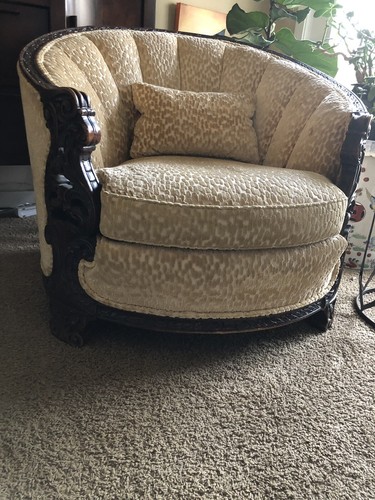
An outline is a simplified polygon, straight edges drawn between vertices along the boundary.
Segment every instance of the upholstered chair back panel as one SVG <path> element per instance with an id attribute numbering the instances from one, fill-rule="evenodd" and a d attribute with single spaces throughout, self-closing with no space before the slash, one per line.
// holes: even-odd
<path id="1" fill-rule="evenodd" d="M 172 88 L 180 89 L 180 67 L 178 53 L 178 41 L 176 37 L 168 33 L 142 32 L 134 32 L 133 37 L 137 47 L 139 55 L 141 72 L 143 81 L 152 84 Z"/>
<path id="2" fill-rule="evenodd" d="M 235 44 L 227 44 L 223 55 L 220 84 L 220 92 L 230 92 L 244 94 L 248 94 L 255 97 L 257 90 L 262 79 L 270 59 L 271 55 L 252 48 L 247 46 L 243 46 Z"/>
<path id="3" fill-rule="evenodd" d="M 102 133 L 102 138 L 99 148 L 94 157 L 95 166 L 115 165 L 122 161 L 126 158 L 128 148 L 127 133 L 128 123 L 124 103 L 115 80 L 98 43 L 99 47 L 85 36 L 72 35 L 63 39 L 58 39 L 42 50 L 38 57 L 38 62 L 44 73 L 55 85 L 72 87 L 85 92 L 90 98 L 91 104 L 95 111 Z"/>
<path id="4" fill-rule="evenodd" d="M 316 172 L 322 174 L 335 181 L 340 169 L 340 156 L 341 148 L 346 134 L 350 119 L 350 113 L 348 113 L 348 98 L 338 94 L 331 93 L 323 100 L 313 113 L 300 133 L 286 165 L 287 168 L 296 169 L 302 169 Z M 319 148 L 315 147 L 319 143 Z"/>
<path id="5" fill-rule="evenodd" d="M 181 76 L 181 90 L 189 90 L 199 92 L 218 92 L 220 89 L 220 84 L 224 51 L 225 47 L 224 44 L 218 44 L 217 40 L 213 40 L 201 38 L 192 39 L 187 37 L 181 37 L 178 44 Z"/>
<path id="6" fill-rule="evenodd" d="M 274 135 L 276 127 L 282 118 L 285 109 L 303 77 L 304 73 L 300 68 L 293 65 L 287 61 L 275 60 L 272 58 L 267 65 L 258 86 L 256 90 L 256 111 L 255 126 L 257 134 L 260 158 L 262 162 L 266 156 Z"/>
<path id="7" fill-rule="evenodd" d="M 102 134 L 102 139 L 93 157 L 95 167 L 110 167 L 120 164 L 128 159 L 136 114 L 132 100 L 131 83 L 142 81 L 160 86 L 200 92 L 238 92 L 247 94 L 255 101 L 256 109 L 254 120 L 261 162 L 266 165 L 318 171 L 334 180 L 339 173 L 340 159 L 339 145 L 346 132 L 351 116 L 348 106 L 348 98 L 323 77 L 319 79 L 315 74 L 312 79 L 309 70 L 267 53 L 233 43 L 225 44 L 218 40 L 165 33 L 116 30 L 108 30 L 75 34 L 52 42 L 45 47 L 39 55 L 39 63 L 44 73 L 57 85 L 72 86 L 87 93 L 90 97 Z M 313 152 L 309 153 L 306 139 L 312 134 L 319 135 L 321 147 L 318 156 Z M 319 111 L 325 108 L 325 98 L 335 102 L 335 108 L 341 119 L 327 108 L 327 118 L 324 122 Z M 343 108 L 343 99 L 346 104 L 346 112 Z"/>
<path id="8" fill-rule="evenodd" d="M 110 124 L 110 129 L 106 135 L 110 135 L 111 147 L 116 150 L 112 152 L 113 156 L 110 158 L 104 153 L 105 161 L 104 166 L 115 165 L 129 158 L 129 152 L 131 145 L 136 112 L 133 103 L 131 88 L 131 84 L 142 81 L 143 80 L 137 46 L 132 36 L 128 31 L 122 30 L 110 30 L 105 32 L 101 31 L 89 32 L 85 36 L 95 44 L 107 66 L 118 92 L 119 99 L 114 103 L 113 112 L 113 119 Z M 107 122 L 107 115 L 102 116 L 102 121 Z M 101 99 L 103 104 L 106 99 Z M 120 119 L 116 123 L 116 117 Z"/>
<path id="9" fill-rule="evenodd" d="M 313 114 L 330 91 L 329 85 L 323 80 L 317 80 L 312 91 L 311 86 L 310 75 L 301 72 L 293 78 L 294 70 L 291 75 L 285 75 L 284 80 L 280 74 L 280 79 L 285 85 L 285 89 L 283 102 L 283 106 L 278 108 L 278 114 L 274 117 L 273 124 L 268 118 L 269 130 L 261 130 L 258 122 L 258 127 L 259 141 L 264 147 L 263 153 L 266 155 L 263 158 L 264 163 L 274 166 L 285 167 L 302 131 L 310 119 Z M 262 87 L 270 86 L 265 83 L 270 75 L 269 70 L 273 71 L 280 64 L 276 61 L 271 64 L 259 88 L 259 94 L 265 94 Z M 275 88 L 271 90 L 268 87 L 268 93 L 272 95 L 279 94 Z M 266 136 L 269 142 L 266 146 L 264 137 Z M 294 91 L 288 91 L 288 86 L 292 87 Z M 277 109 L 276 102 L 274 107 Z"/>

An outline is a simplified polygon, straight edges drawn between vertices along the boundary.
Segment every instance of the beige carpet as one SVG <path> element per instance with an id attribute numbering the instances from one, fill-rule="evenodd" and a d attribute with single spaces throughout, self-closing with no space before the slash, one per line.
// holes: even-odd
<path id="1" fill-rule="evenodd" d="M 124 331 L 118 326 L 100 324 L 92 341 L 83 349 L 73 349 L 49 335 L 46 299 L 40 279 L 35 220 L 0 219 L 1 341 L 0 359 L 1 421 L 0 500 L 103 499 L 349 499 L 375 499 L 375 333 L 353 311 L 352 300 L 357 291 L 356 274 L 347 271 L 339 300 L 334 328 L 328 333 L 320 335 L 305 324 L 263 334 L 231 336 L 178 336 Z"/>

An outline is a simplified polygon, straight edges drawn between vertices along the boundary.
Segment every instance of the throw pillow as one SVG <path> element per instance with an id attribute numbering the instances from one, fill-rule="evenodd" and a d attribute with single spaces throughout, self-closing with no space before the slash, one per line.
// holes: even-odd
<path id="1" fill-rule="evenodd" d="M 159 155 L 192 155 L 234 159 L 240 161 L 254 163 L 259 163 L 257 139 L 252 120 L 254 113 L 254 104 L 248 95 L 226 93 L 182 91 L 174 89 L 160 87 L 149 84 L 136 83 L 132 85 L 133 99 L 134 104 L 140 115 L 135 125 L 133 141 L 130 152 L 131 158 Z"/>

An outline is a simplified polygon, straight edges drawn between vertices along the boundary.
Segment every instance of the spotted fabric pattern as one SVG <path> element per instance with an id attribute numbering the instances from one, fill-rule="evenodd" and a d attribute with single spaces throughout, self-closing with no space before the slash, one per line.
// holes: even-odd
<path id="1" fill-rule="evenodd" d="M 260 52 L 256 49 L 248 46 L 243 46 L 236 44 L 228 43 L 225 47 L 222 59 L 222 65 L 220 83 L 220 91 L 251 95 L 255 96 L 267 66 L 270 63 L 271 55 L 264 52 Z"/>
<path id="2" fill-rule="evenodd" d="M 313 93 L 310 93 L 310 82 L 308 76 L 300 80 L 294 92 L 290 97 L 288 102 L 285 106 L 277 124 L 275 119 L 275 129 L 264 160 L 264 164 L 282 167 L 287 166 L 291 153 L 296 145 L 296 140 L 308 122 L 327 94 L 327 86 L 326 82 L 322 81 L 317 82 Z M 295 110 L 303 107 L 303 113 L 296 113 Z"/>
<path id="3" fill-rule="evenodd" d="M 144 209 L 150 211 L 151 201 L 146 197 L 133 199 L 128 186 L 141 176 L 141 166 L 137 167 L 137 174 L 129 177 L 129 184 L 118 183 L 118 173 L 111 170 L 121 168 L 129 160 L 137 114 L 133 101 L 132 88 L 133 83 L 146 83 L 177 90 L 250 95 L 255 106 L 253 121 L 259 152 L 259 168 L 266 166 L 321 174 L 335 182 L 340 172 L 340 151 L 352 115 L 353 105 L 349 98 L 328 80 L 280 57 L 232 42 L 172 33 L 106 29 L 64 35 L 46 44 L 39 52 L 37 63 L 41 72 L 56 86 L 72 87 L 88 94 L 102 133 L 101 141 L 92 155 L 93 165 L 99 172 L 108 168 L 114 180 L 105 178 L 101 225 L 108 234 L 111 225 L 117 238 L 137 238 L 157 242 L 163 233 L 157 227 L 135 233 L 133 227 L 138 214 L 132 212 L 136 203 L 144 204 Z M 127 304 L 136 303 L 136 309 L 170 311 L 172 305 L 155 303 L 159 301 L 158 287 L 164 276 L 163 259 L 154 252 L 148 261 L 155 266 L 147 286 L 155 297 L 149 305 L 130 296 L 118 297 L 109 290 L 104 293 L 103 274 L 112 268 L 114 283 L 121 282 L 120 274 L 126 271 L 124 262 L 132 261 L 129 273 L 140 279 L 139 289 L 145 284 L 147 273 L 140 277 L 135 255 L 128 257 L 129 245 L 123 242 L 110 241 L 103 237 L 97 249 L 92 272 L 84 263 L 84 282 L 93 295 L 103 296 L 105 302 Z M 44 239 L 46 212 L 44 201 L 44 173 L 50 138 L 44 122 L 40 97 L 20 75 L 25 118 L 38 210 L 38 219 L 43 274 L 50 275 L 53 265 L 51 248 Z M 234 212 L 223 221 L 224 230 L 218 223 L 212 230 L 215 235 L 201 243 L 201 247 L 228 246 L 229 231 L 227 227 L 234 213 L 248 210 L 249 199 L 242 193 L 243 201 L 222 208 L 224 213 Z M 237 274 L 236 283 L 247 273 L 253 273 L 253 267 L 240 259 L 241 251 L 249 252 L 248 260 L 253 259 L 257 250 L 239 250 L 235 253 L 228 250 L 219 254 L 218 278 L 228 271 L 221 260 L 226 252 L 232 256 L 231 269 Z M 309 263 L 309 252 L 303 252 L 298 265 L 322 270 L 332 277 L 337 262 L 336 253 L 325 268 L 322 263 L 331 245 L 320 242 L 316 257 Z M 306 287 L 308 298 L 322 296 L 329 287 L 328 281 L 315 281 L 315 272 L 310 271 L 300 275 L 303 296 Z M 273 288 L 284 286 L 284 275 L 268 281 L 268 289 L 262 289 L 253 310 L 270 310 L 275 310 L 276 298 L 269 309 L 266 302 Z M 202 207 L 187 204 L 179 198 L 174 206 L 181 206 L 179 222 L 174 224 L 168 243 L 176 244 L 178 228 L 186 224 L 188 208 L 197 215 Z M 231 296 L 229 309 L 247 311 L 250 306 L 241 307 L 245 292 L 232 282 L 228 289 Z M 304 224 L 315 227 L 326 219 L 329 234 L 339 218 L 326 210 L 323 215 L 318 214 Z M 242 221 L 244 236 L 234 233 L 232 247 L 253 246 L 245 217 Z M 257 253 L 257 266 L 265 266 L 265 273 L 273 276 L 273 260 L 268 253 L 274 250 L 265 250 L 264 259 Z M 291 250 L 298 252 L 298 248 L 285 250 L 277 264 L 285 270 L 292 263 Z M 159 215 L 165 218 L 170 201 L 152 200 L 153 206 L 158 205 Z M 274 244 L 262 234 L 256 222 L 251 226 L 259 243 Z M 181 239 L 185 244 L 194 246 L 192 222 Z M 253 281 L 246 296 L 250 303 L 259 284 Z M 132 216 L 119 217 L 126 204 L 131 206 Z M 219 206 L 213 204 L 204 208 L 208 214 L 219 212 Z M 303 241 L 308 230 L 297 228 L 301 235 L 289 241 Z M 190 251 L 184 266 L 193 265 L 196 254 Z M 283 222 L 286 234 L 297 225 L 295 219 L 293 223 Z M 152 247 L 140 244 L 147 252 L 138 254 L 147 260 Z M 130 220 L 129 235 L 120 232 L 120 225 L 127 226 Z M 146 172 L 151 168 L 145 164 L 144 173 L 150 184 L 154 183 Z M 206 201 L 211 203 L 215 196 L 209 190 Z M 305 299 L 291 299 L 290 304 L 301 304 Z M 293 288 L 300 285 L 293 275 Z M 212 306 L 206 303 L 205 311 L 212 311 Z M 193 283 L 184 287 L 194 285 L 196 277 L 189 274 Z M 192 172 L 198 167 L 192 159 Z M 175 259 L 180 253 L 172 253 L 169 257 Z M 194 311 L 196 307 L 192 303 L 187 309 Z M 199 288 L 201 297 L 208 291 Z M 158 180 L 158 190 L 163 184 Z M 246 209 L 239 208 L 245 202 Z M 184 249 L 171 248 L 176 252 Z M 282 207 L 287 213 L 290 208 Z M 233 263 L 238 258 L 238 266 Z M 223 289 L 218 295 L 226 293 Z"/>
<path id="4" fill-rule="evenodd" d="M 142 81 L 155 85 L 173 88 L 181 88 L 180 66 L 178 47 L 178 39 L 173 33 L 138 32 L 134 31 L 132 35 L 137 46 L 142 74 Z"/>
<path id="5" fill-rule="evenodd" d="M 41 256 L 40 263 L 43 274 L 47 276 L 51 274 L 53 265 L 52 248 L 46 241 L 44 235 L 45 228 L 47 221 L 47 212 L 45 202 L 44 181 L 45 165 L 47 160 L 50 144 L 50 135 L 48 130 L 45 125 L 45 121 L 42 103 L 41 103 L 37 92 L 27 81 L 17 66 L 20 82 L 20 86 L 29 150 L 37 211 L 37 218 L 40 252 Z"/>
<path id="6" fill-rule="evenodd" d="M 220 88 L 220 82 L 221 78 L 223 57 L 225 50 L 225 45 L 219 43 L 215 40 L 185 36 L 178 37 L 178 51 L 180 66 L 180 72 L 181 76 L 180 89 L 198 92 L 218 92 Z"/>
<path id="7" fill-rule="evenodd" d="M 230 42 L 173 33 L 142 32 L 118 29 L 70 34 L 50 42 L 38 54 L 38 63 L 42 72 L 56 85 L 71 86 L 87 93 L 91 100 L 102 134 L 102 139 L 94 154 L 94 164 L 97 168 L 117 166 L 128 159 L 135 120 L 131 86 L 136 81 L 185 91 L 237 93 L 250 95 L 255 105 L 254 127 L 256 132 L 260 157 L 259 163 L 273 166 L 315 170 L 336 180 L 340 167 L 340 157 L 339 150 L 350 120 L 353 106 L 349 99 L 327 80 L 302 67 L 271 54 Z M 320 131 L 319 159 L 326 158 L 322 165 L 316 161 L 311 164 L 314 154 L 304 155 L 302 146 L 312 129 L 319 136 L 317 129 L 326 121 L 317 119 L 325 98 L 335 105 L 330 109 L 329 128 Z M 310 140 L 312 150 L 315 144 Z"/>
<path id="8" fill-rule="evenodd" d="M 186 248 L 235 249 L 248 249 L 298 246 L 323 240 L 340 232 L 345 215 L 347 199 L 343 192 L 325 177 L 316 173 L 246 164 L 234 161 L 172 156 L 162 156 L 131 160 L 119 167 L 98 170 L 98 175 L 103 187 L 102 192 L 101 233 L 111 239 L 145 244 Z"/>
<path id="9" fill-rule="evenodd" d="M 126 136 L 129 132 L 126 125 L 128 121 L 128 113 L 122 97 L 110 70 L 101 52 L 92 40 L 74 34 L 66 39 L 57 39 L 49 50 L 45 47 L 38 56 L 38 60 L 44 72 L 52 82 L 59 86 L 72 87 L 85 92 L 90 98 L 92 107 L 95 111 L 98 123 L 101 130 L 101 140 L 95 160 L 99 161 L 99 166 L 114 166 L 128 157 L 127 145 L 128 141 Z"/>
<path id="10" fill-rule="evenodd" d="M 128 311 L 186 318 L 231 318 L 260 316 L 275 314 L 302 307 L 324 296 L 330 289 L 337 275 L 339 259 L 348 244 L 340 235 L 315 244 L 288 249 L 216 251 L 179 249 L 117 242 L 106 238 L 99 239 L 94 263 L 81 261 L 79 271 L 80 283 L 89 295 L 101 303 Z"/>
<path id="11" fill-rule="evenodd" d="M 257 138 L 252 123 L 252 117 L 254 113 L 254 102 L 246 95 L 211 92 L 201 92 L 183 91 L 139 83 L 133 85 L 133 100 L 136 108 L 141 114 L 135 125 L 133 141 L 130 152 L 132 158 L 157 155 L 170 154 L 209 156 L 221 158 L 229 158 L 241 161 L 255 163 L 259 161 Z"/>
<path id="12" fill-rule="evenodd" d="M 328 95 L 320 104 L 313 113 L 300 134 L 291 153 L 286 166 L 292 169 L 300 169 L 302 164 L 304 165 L 304 170 L 313 171 L 326 175 L 330 179 L 334 180 L 340 170 L 340 156 L 341 146 L 344 141 L 348 124 L 348 110 L 347 100 L 338 96 Z M 343 118 L 337 122 L 338 117 Z"/>

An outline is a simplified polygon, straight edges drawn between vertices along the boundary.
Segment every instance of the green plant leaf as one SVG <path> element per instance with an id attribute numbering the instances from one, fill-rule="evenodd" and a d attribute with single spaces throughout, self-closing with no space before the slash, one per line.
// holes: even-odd
<path id="1" fill-rule="evenodd" d="M 271 20 L 276 21 L 279 19 L 288 18 L 300 23 L 304 21 L 310 11 L 310 7 L 300 10 L 292 10 L 280 7 L 278 4 L 274 4 L 271 9 Z"/>
<path id="2" fill-rule="evenodd" d="M 372 102 L 373 101 L 375 100 L 375 86 L 371 86 L 368 93 L 367 97 L 368 101 Z"/>
<path id="3" fill-rule="evenodd" d="M 287 7 L 292 7 L 290 6 L 298 7 L 302 6 L 312 8 L 310 9 L 316 10 L 320 10 L 329 8 L 336 4 L 335 0 L 278 0 L 277 4 L 278 3 Z"/>
<path id="4" fill-rule="evenodd" d="M 278 0 L 277 4 L 278 3 L 287 7 L 307 7 L 315 11 L 314 17 L 331 17 L 339 6 L 336 2 L 336 0 Z"/>
<path id="5" fill-rule="evenodd" d="M 234 36 L 240 40 L 244 41 L 261 48 L 267 48 L 271 46 L 273 42 L 273 38 L 272 40 L 268 40 L 265 38 L 260 34 L 254 31 L 250 30 Z"/>
<path id="6" fill-rule="evenodd" d="M 297 23 L 300 23 L 304 21 L 309 13 L 311 9 L 309 7 L 305 7 L 307 8 L 295 11 L 294 10 L 294 14 L 293 14 L 296 18 Z"/>
<path id="7" fill-rule="evenodd" d="M 230 34 L 235 34 L 250 30 L 262 30 L 266 28 L 269 22 L 269 18 L 268 15 L 262 12 L 246 12 L 240 8 L 238 4 L 235 4 L 229 12 L 228 12 L 226 20 L 227 29 Z"/>
<path id="8" fill-rule="evenodd" d="M 289 28 L 282 28 L 276 32 L 273 47 L 283 53 L 289 56 L 313 67 L 333 77 L 335 76 L 338 70 L 338 56 L 333 51 L 331 47 L 325 44 L 319 47 L 313 42 L 309 40 L 297 40 L 292 32 Z"/>

